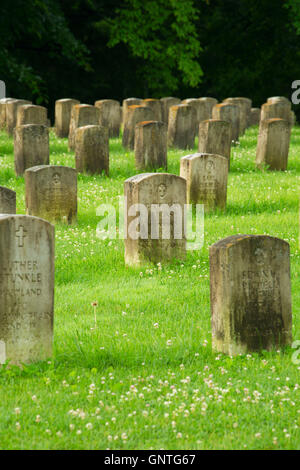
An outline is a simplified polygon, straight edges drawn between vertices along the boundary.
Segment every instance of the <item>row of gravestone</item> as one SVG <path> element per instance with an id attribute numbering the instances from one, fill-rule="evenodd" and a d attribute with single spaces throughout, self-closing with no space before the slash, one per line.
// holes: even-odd
<path id="1" fill-rule="evenodd" d="M 210 295 L 212 334 L 212 347 L 216 351 L 232 355 L 265 349 L 268 350 L 292 344 L 292 324 L 289 245 L 283 240 L 267 236 L 251 235 L 235 235 L 219 241 L 210 247 Z M 15 365 L 47 359 L 52 356 L 54 304 L 54 227 L 49 222 L 32 216 L 14 215 L 0 215 L 0 255 L 1 259 L 0 276 L 0 365 L 8 361 Z M 130 183 L 141 186 L 145 184 L 145 177 Z M 176 190 L 175 186 L 169 190 Z"/>
<path id="2" fill-rule="evenodd" d="M 276 259 L 275 249 L 272 244 L 274 239 L 266 237 L 266 247 L 262 237 L 239 236 L 227 243 L 221 240 L 217 256 L 218 261 L 222 254 L 227 264 L 216 262 L 215 275 L 217 288 L 211 276 L 213 344 L 215 349 L 232 354 L 246 350 L 255 350 L 289 343 L 291 336 L 290 331 L 291 320 L 289 287 L 287 253 L 282 241 L 274 241 L 281 249 L 279 259 L 285 270 L 283 274 L 275 269 L 268 271 L 265 260 Z M 4 312 L 13 312 L 12 316 L 1 315 L 4 322 L 3 331 L 7 331 L 8 336 L 1 340 L 2 357 L 12 357 L 15 362 L 34 359 L 37 351 L 43 349 L 49 352 L 49 341 L 44 344 L 43 335 L 43 324 L 49 331 L 49 321 L 52 313 L 33 312 L 37 303 L 35 297 L 42 295 L 42 273 L 38 271 L 39 264 L 37 259 L 23 259 L 20 253 L 29 231 L 26 226 L 30 218 L 23 216 L 3 216 L 3 230 L 12 220 L 21 221 L 20 217 L 25 217 L 14 232 L 17 249 L 12 249 L 14 258 L 3 265 L 2 289 Z M 222 159 L 219 155 L 192 155 L 184 158 L 182 162 L 182 174 L 186 179 L 173 175 L 163 174 L 138 175 L 125 181 L 125 194 L 129 202 L 127 207 L 131 207 L 136 201 L 146 207 L 161 203 L 171 206 L 176 204 L 182 207 L 186 200 L 186 182 L 190 174 L 190 193 L 194 194 L 193 175 L 197 174 L 196 164 L 210 172 L 217 158 Z M 178 240 L 173 236 L 166 240 L 159 236 L 157 239 L 125 238 L 125 259 L 128 264 L 138 264 L 144 261 L 158 261 L 175 257 L 185 258 L 185 237 Z M 233 280 L 239 281 L 241 276 L 228 266 L 228 262 L 235 252 L 231 248 L 235 245 L 237 252 L 244 243 L 253 244 L 255 250 L 249 257 L 249 267 L 242 272 L 243 281 L 242 298 L 235 302 L 235 290 L 226 298 L 226 293 L 233 284 Z M 49 191 L 55 191 L 57 207 L 62 199 L 57 167 L 53 167 L 52 178 L 46 177 L 43 187 L 47 188 L 45 200 L 49 199 Z M 22 327 L 22 319 L 18 318 L 17 305 L 22 306 L 21 318 L 23 314 L 29 323 L 24 326 L 30 338 L 17 331 Z M 40 190 L 39 179 L 40 169 L 33 168 L 27 172 L 32 174 L 32 189 L 36 185 Z M 214 289 L 218 292 L 219 280 L 223 279 L 223 290 L 217 299 Z M 283 312 L 278 306 L 278 299 L 282 302 L 284 288 L 286 293 Z M 254 312 L 259 311 L 262 328 L 257 324 Z M 208 179 L 205 183 L 209 194 L 214 183 Z M 14 346 L 10 347 L 9 332 L 13 335 Z M 129 229 L 132 214 L 128 213 L 126 218 Z M 17 299 L 12 308 L 8 299 L 12 297 Z M 219 308 L 219 304 L 224 297 L 224 305 Z M 20 356 L 13 356 L 12 349 Z M 239 323 L 233 315 L 238 315 Z M 253 297 L 252 290 L 258 293 Z M 31 312 L 25 309 L 28 304 Z M 210 259 L 212 267 L 214 259 Z"/>
<path id="3" fill-rule="evenodd" d="M 253 122 L 253 117 L 260 124 L 256 159 L 257 166 L 267 165 L 271 169 L 286 170 L 287 164 L 291 126 L 294 122 L 294 115 L 289 100 L 283 97 L 271 97 L 262 107 L 260 119 L 257 108 L 251 108 L 251 100 L 244 98 L 229 98 L 219 105 L 214 98 L 186 99 L 180 104 L 173 104 L 181 100 L 174 98 L 164 98 L 160 100 L 140 100 L 132 97 L 123 102 L 123 122 L 124 126 L 122 142 L 124 146 L 135 150 L 136 167 L 140 170 L 148 170 L 167 167 L 167 144 L 180 148 L 193 147 L 195 136 L 199 128 L 199 137 L 198 152 L 216 153 L 230 158 L 230 142 L 237 140 Z M 108 172 L 109 167 L 108 142 L 109 137 L 119 135 L 121 118 L 121 108 L 119 102 L 112 100 L 104 100 L 96 101 L 94 106 L 82 104 L 70 98 L 56 101 L 56 135 L 69 137 L 69 148 L 75 151 L 78 170 L 95 173 Z M 30 104 L 24 100 L 6 99 L 0 101 L 0 127 L 6 126 L 8 133 L 12 134 L 14 129 L 16 153 L 21 158 L 16 158 L 16 173 L 21 176 L 26 168 L 39 164 L 47 164 L 47 156 L 49 143 L 46 108 Z M 26 147 L 31 150 L 26 153 Z"/>

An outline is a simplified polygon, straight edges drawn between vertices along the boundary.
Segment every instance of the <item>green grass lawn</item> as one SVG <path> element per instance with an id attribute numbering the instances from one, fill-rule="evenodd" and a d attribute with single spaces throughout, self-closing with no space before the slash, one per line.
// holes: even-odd
<path id="1" fill-rule="evenodd" d="M 15 367 L 0 369 L 0 449 L 293 449 L 300 449 L 300 365 L 292 361 L 293 349 L 240 356 L 233 358 L 211 352 L 208 247 L 219 239 L 238 233 L 265 234 L 282 238 L 290 243 L 293 315 L 293 340 L 300 340 L 300 272 L 298 234 L 300 159 L 300 127 L 293 128 L 288 168 L 286 172 L 261 172 L 254 168 L 258 127 L 252 127 L 240 140 L 240 145 L 233 148 L 228 187 L 227 212 L 205 215 L 205 242 L 201 251 L 189 251 L 186 261 L 140 268 L 129 268 L 124 266 L 124 244 L 122 240 L 99 240 L 96 236 L 97 223 L 96 208 L 102 203 L 111 203 L 118 207 L 118 196 L 123 194 L 123 181 L 136 173 L 133 152 L 124 151 L 118 138 L 110 141 L 110 177 L 78 175 L 78 224 L 73 226 L 56 225 L 55 315 L 54 352 L 52 360 L 28 366 L 21 370 Z M 14 176 L 13 140 L 0 132 L 0 184 L 17 191 L 17 213 L 24 213 L 24 179 Z M 66 139 L 57 139 L 51 130 L 50 164 L 74 166 L 74 153 L 68 152 Z M 180 157 L 197 150 L 191 151 L 170 150 L 168 154 L 169 173 L 179 174 Z M 96 329 L 94 319 L 93 301 L 98 301 Z"/>

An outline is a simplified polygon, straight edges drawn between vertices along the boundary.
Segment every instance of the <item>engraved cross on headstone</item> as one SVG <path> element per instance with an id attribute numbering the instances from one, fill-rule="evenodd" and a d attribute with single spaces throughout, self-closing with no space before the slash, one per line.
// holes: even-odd
<path id="1" fill-rule="evenodd" d="M 28 231 L 24 229 L 23 225 L 20 225 L 18 230 L 16 232 L 16 236 L 18 239 L 18 247 L 23 247 L 24 245 L 24 239 L 27 235 L 24 234 Z"/>

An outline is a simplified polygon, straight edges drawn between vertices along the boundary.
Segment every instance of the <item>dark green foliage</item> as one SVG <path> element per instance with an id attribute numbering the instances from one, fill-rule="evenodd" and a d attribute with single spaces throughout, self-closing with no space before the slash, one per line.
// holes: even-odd
<path id="1" fill-rule="evenodd" d="M 300 78 L 299 62 L 300 2 L 292 0 L 145 0 L 8 0 L 2 0 L 0 20 L 0 78 L 6 82 L 8 96 L 27 98 L 39 104 L 47 105 L 53 111 L 54 100 L 64 97 L 74 97 L 82 102 L 93 103 L 96 99 L 113 98 L 120 100 L 128 96 L 151 97 L 174 95 L 181 97 L 216 96 L 219 100 L 231 96 L 247 96 L 252 98 L 255 106 L 261 105 L 267 96 L 278 95 L 291 96 L 291 82 Z"/>

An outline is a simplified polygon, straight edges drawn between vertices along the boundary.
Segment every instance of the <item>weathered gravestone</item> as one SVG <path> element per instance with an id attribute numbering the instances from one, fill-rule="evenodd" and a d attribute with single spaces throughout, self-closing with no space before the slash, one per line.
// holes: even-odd
<path id="1" fill-rule="evenodd" d="M 28 124 L 36 124 L 41 125 L 48 126 L 47 108 L 40 106 L 30 104 L 26 105 L 23 105 L 17 108 L 17 120 L 16 127 L 23 125 Z"/>
<path id="2" fill-rule="evenodd" d="M 235 143 L 239 138 L 239 131 L 240 123 L 239 125 L 240 117 L 240 111 L 238 106 L 228 103 L 221 103 L 213 106 L 212 117 L 214 119 L 221 120 L 230 122 L 232 127 L 232 139 Z"/>
<path id="3" fill-rule="evenodd" d="M 214 119 L 209 119 L 200 123 L 199 128 L 198 153 L 209 153 L 214 154 L 221 155 L 227 158 L 228 162 L 228 170 L 230 167 L 231 141 L 232 141 L 231 134 L 231 123 L 227 121 L 223 121 Z"/>
<path id="4" fill-rule="evenodd" d="M 271 104 L 273 103 L 284 102 L 290 105 L 291 107 L 291 103 L 289 99 L 283 96 L 273 96 L 275 97 L 270 97 L 267 99 L 267 103 Z"/>
<path id="5" fill-rule="evenodd" d="M 99 109 L 94 106 L 86 104 L 79 104 L 72 107 L 70 124 L 69 135 L 69 139 L 68 141 L 70 150 L 75 150 L 75 138 L 76 130 L 80 127 L 91 125 L 99 125 L 100 117 L 100 113 Z"/>
<path id="6" fill-rule="evenodd" d="M 211 119 L 212 117 L 212 112 L 213 108 L 217 103 L 218 105 L 218 100 L 214 98 L 210 97 L 200 97 L 199 100 L 200 101 L 204 103 L 206 108 L 206 115 L 209 116 L 205 119 Z"/>
<path id="7" fill-rule="evenodd" d="M 75 143 L 75 156 L 76 170 L 81 173 L 100 174 L 104 172 L 107 176 L 109 173 L 109 145 L 108 128 L 98 125 L 90 125 L 88 126 L 80 127 L 76 130 Z"/>
<path id="8" fill-rule="evenodd" d="M 127 111 L 129 106 L 134 106 L 143 104 L 142 103 L 142 99 L 138 98 L 128 98 L 122 101 L 122 119 L 123 127 L 127 119 Z"/>
<path id="9" fill-rule="evenodd" d="M 169 111 L 168 134 L 168 146 L 183 149 L 193 148 L 195 139 L 195 134 L 197 118 L 195 109 L 191 106 L 186 104 L 179 104 L 171 107 Z"/>
<path id="10" fill-rule="evenodd" d="M 29 168 L 25 171 L 25 192 L 26 214 L 42 218 L 52 223 L 61 222 L 68 224 L 76 223 L 77 219 L 77 173 L 75 169 L 69 167 L 49 165 L 42 165 Z"/>
<path id="11" fill-rule="evenodd" d="M 154 114 L 152 109 L 148 106 L 136 105 L 131 105 L 133 106 L 128 106 L 126 115 L 126 119 L 124 122 L 124 127 L 122 139 L 122 146 L 130 150 L 134 150 L 135 130 L 136 125 L 140 122 L 154 120 Z"/>
<path id="12" fill-rule="evenodd" d="M 14 155 L 16 176 L 22 176 L 26 169 L 38 165 L 49 165 L 49 130 L 46 126 L 34 124 L 27 124 L 15 128 L 14 133 Z"/>
<path id="13" fill-rule="evenodd" d="M 0 129 L 6 129 L 6 104 L 14 100 L 14 98 L 4 98 L 0 100 Z"/>
<path id="14" fill-rule="evenodd" d="M 251 110 L 249 120 L 249 126 L 258 125 L 259 125 L 260 122 L 261 110 L 260 108 L 251 108 Z"/>
<path id="15" fill-rule="evenodd" d="M 233 355 L 254 351 L 269 350 L 290 344 L 292 337 L 292 324 L 289 244 L 281 239 L 263 235 L 234 235 L 219 241 L 210 247 L 210 290 L 212 325 L 212 344 L 215 351 Z"/>
<path id="16" fill-rule="evenodd" d="M 268 103 L 264 103 L 261 108 L 261 112 L 259 132 L 261 132 L 261 128 L 264 121 L 275 118 L 283 119 L 289 122 L 290 124 L 291 114 L 291 104 L 287 101 L 282 101 L 278 100 L 280 101 L 276 101 Z"/>
<path id="17" fill-rule="evenodd" d="M 239 109 L 239 135 L 243 135 L 249 124 L 250 114 L 251 112 L 252 102 L 250 99 L 242 97 L 231 97 L 224 100 L 225 103 L 234 104 L 232 105 L 237 105 Z"/>
<path id="18" fill-rule="evenodd" d="M 13 100 L 6 103 L 6 129 L 8 134 L 12 136 L 13 134 L 14 128 L 16 127 L 17 119 L 17 111 L 19 107 L 24 105 L 31 104 L 32 104 L 31 101 L 16 99 Z"/>
<path id="19" fill-rule="evenodd" d="M 148 98 L 149 99 L 144 99 L 141 104 L 144 106 L 147 106 L 151 108 L 153 112 L 154 118 L 154 120 L 158 121 L 162 121 L 162 113 L 161 104 L 160 100 L 156 99 Z"/>
<path id="20" fill-rule="evenodd" d="M 179 98 L 173 97 L 164 97 L 160 99 L 161 104 L 162 120 L 162 121 L 168 125 L 169 115 L 169 110 L 171 106 L 177 105 L 181 103 L 181 101 Z"/>
<path id="21" fill-rule="evenodd" d="M 186 179 L 187 199 L 187 204 L 204 204 L 205 213 L 217 209 L 225 210 L 226 206 L 227 192 L 228 166 L 228 160 L 224 156 L 213 154 L 198 153 L 182 157 L 180 161 L 180 176 Z"/>
<path id="22" fill-rule="evenodd" d="M 58 137 L 63 138 L 67 138 L 69 135 L 70 122 L 71 118 L 71 114 L 73 106 L 81 103 L 77 100 L 68 98 L 64 99 L 56 100 L 55 105 L 55 132 Z"/>
<path id="23" fill-rule="evenodd" d="M 95 102 L 95 106 L 100 110 L 100 118 L 99 123 L 100 125 L 108 128 L 108 134 L 110 138 L 119 137 L 122 118 L 120 103 L 118 101 L 110 99 L 103 100 L 99 100 Z"/>
<path id="24" fill-rule="evenodd" d="M 138 265 L 149 262 L 155 263 L 177 259 L 184 259 L 186 254 L 185 219 L 184 206 L 186 202 L 186 180 L 178 176 L 165 173 L 145 173 L 128 178 L 124 184 L 124 189 L 126 201 L 125 212 L 125 264 L 130 265 Z"/>
<path id="25" fill-rule="evenodd" d="M 142 121 L 136 125 L 135 132 L 135 148 L 134 146 L 136 168 L 139 170 L 146 170 L 163 168 L 167 169 L 167 127 L 165 123 L 157 121 Z"/>
<path id="26" fill-rule="evenodd" d="M 199 125 L 201 122 L 210 118 L 210 114 L 206 103 L 202 100 L 195 98 L 190 98 L 182 101 L 182 104 L 186 104 L 192 106 L 195 110 L 196 114 L 195 127 L 195 135 L 198 135 Z"/>
<path id="27" fill-rule="evenodd" d="M 290 125 L 288 121 L 281 119 L 274 118 L 272 119 L 261 121 L 260 125 L 260 129 L 258 137 L 256 157 L 256 165 L 260 167 L 267 164 L 269 170 L 280 170 L 284 171 L 287 169 L 290 139 Z"/>
<path id="28" fill-rule="evenodd" d="M 16 192 L 8 188 L 1 186 L 0 187 L 0 214 L 15 214 L 16 212 Z"/>
<path id="29" fill-rule="evenodd" d="M 54 227 L 48 222 L 39 218 L 21 215 L 0 215 L 0 257 L 1 261 L 0 280 L 0 342 L 2 346 L 1 362 L 8 360 L 13 364 L 27 363 L 46 359 L 52 356 L 53 328 L 54 282 Z"/>

